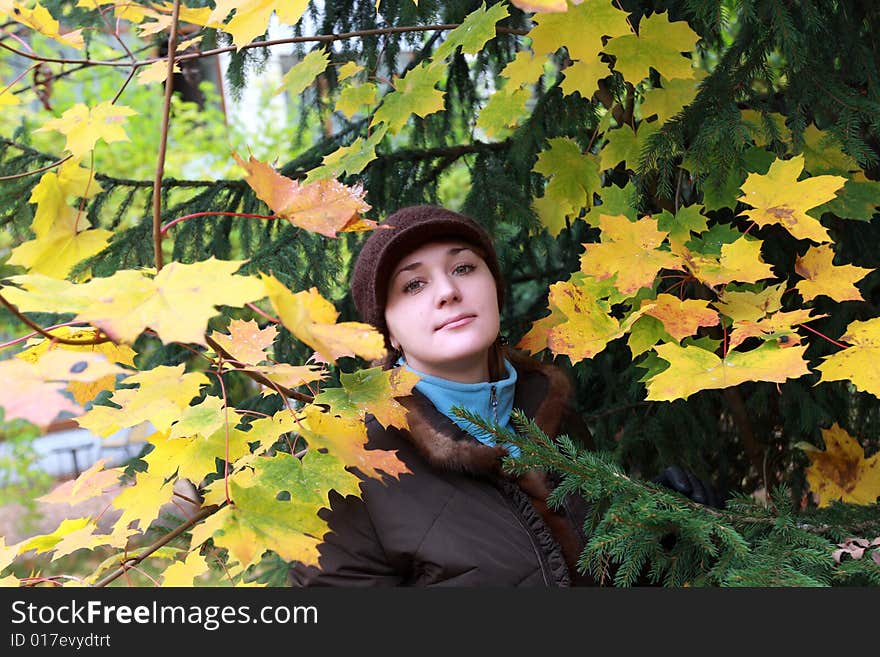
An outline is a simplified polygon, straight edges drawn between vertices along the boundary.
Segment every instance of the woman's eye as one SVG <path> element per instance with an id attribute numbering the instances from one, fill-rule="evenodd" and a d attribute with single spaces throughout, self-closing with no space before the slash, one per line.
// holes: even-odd
<path id="1" fill-rule="evenodd" d="M 470 264 L 462 264 L 457 266 L 456 266 L 453 272 L 460 275 L 462 274 L 466 274 L 475 269 L 475 266 Z"/>
<path id="2" fill-rule="evenodd" d="M 405 284 L 403 288 L 403 292 L 408 294 L 420 290 L 422 281 L 414 279 Z"/>

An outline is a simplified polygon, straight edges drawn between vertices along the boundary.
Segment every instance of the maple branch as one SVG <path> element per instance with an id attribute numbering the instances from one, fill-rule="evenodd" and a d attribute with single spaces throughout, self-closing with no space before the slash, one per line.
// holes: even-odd
<path id="1" fill-rule="evenodd" d="M 313 397 L 303 394 L 280 385 L 270 379 L 259 373 L 244 369 L 236 369 L 232 371 L 240 372 L 259 383 L 273 388 L 277 391 L 284 397 L 290 397 L 306 403 L 312 403 Z M 235 360 L 226 350 L 206 334 L 205 337 L 206 343 L 219 355 L 225 359 L 230 360 Z"/>
<path id="2" fill-rule="evenodd" d="M 110 24 L 105 13 L 105 8 L 98 6 L 98 11 L 108 30 L 114 38 L 121 46 L 128 56 L 133 61 L 137 61 L 134 55 L 127 45 L 122 39 L 119 33 L 118 25 L 118 21 L 115 29 Z"/>
<path id="3" fill-rule="evenodd" d="M 796 324 L 795 326 L 807 329 L 817 335 L 831 343 L 837 346 L 845 349 L 850 347 L 850 345 L 838 342 L 832 339 L 820 332 L 804 324 Z"/>
<path id="4" fill-rule="evenodd" d="M 14 339 L 4 343 L 0 344 L 0 349 L 6 348 L 14 345 L 20 342 L 24 342 L 33 337 L 41 334 L 37 331 L 28 334 Z M 77 321 L 71 321 L 43 328 L 44 331 L 51 331 L 57 328 L 68 326 L 74 326 L 88 324 L 87 322 Z"/>
<path id="5" fill-rule="evenodd" d="M 271 220 L 278 219 L 278 216 L 271 216 L 256 214 L 216 211 L 205 211 L 191 214 L 176 218 L 163 226 L 160 231 L 164 237 L 167 233 L 168 229 L 177 224 L 192 218 L 207 216 L 230 216 L 244 218 L 253 218 Z"/>
<path id="6" fill-rule="evenodd" d="M 177 41 L 178 22 L 180 9 L 180 0 L 174 0 L 172 13 L 170 34 L 168 44 L 168 62 L 166 79 L 159 153 L 153 189 L 153 229 L 154 259 L 157 272 L 161 270 L 163 266 L 161 219 L 161 186 L 165 160 L 170 116 L 171 101 L 173 93 L 173 79 Z"/>
<path id="7" fill-rule="evenodd" d="M 265 318 L 271 322 L 276 324 L 281 323 L 280 319 L 270 316 L 257 306 L 250 302 L 245 305 L 255 312 Z"/>
<path id="8" fill-rule="evenodd" d="M 228 399 L 225 385 L 223 379 L 223 372 L 222 368 L 223 360 L 221 355 L 221 359 L 218 365 L 218 370 L 216 373 L 221 390 L 224 412 L 225 444 L 224 473 L 224 485 L 226 502 L 230 504 L 232 503 L 229 492 L 229 467 L 230 463 L 229 446 L 230 439 L 229 430 Z"/>
<path id="9" fill-rule="evenodd" d="M 4 306 L 21 321 L 28 326 L 41 335 L 57 343 L 71 345 L 94 345 L 112 341 L 110 337 L 106 336 L 102 338 L 96 338 L 89 340 L 74 340 L 63 338 L 53 335 L 20 312 L 17 307 L 4 298 L 0 293 L 0 302 Z"/>
<path id="10" fill-rule="evenodd" d="M 202 520 L 212 515 L 220 509 L 220 505 L 214 504 L 202 508 L 189 519 L 148 547 L 140 554 L 136 556 L 127 558 L 119 568 L 107 576 L 95 583 L 94 587 L 99 588 L 104 587 L 119 577 L 123 575 L 130 569 L 140 563 L 155 551 L 167 544 L 177 537 Z"/>
<path id="11" fill-rule="evenodd" d="M 111 99 L 111 104 L 115 104 L 119 99 L 129 83 L 133 78 L 137 70 L 133 65 L 131 69 L 128 76 L 119 89 L 112 100 Z"/>
<path id="12" fill-rule="evenodd" d="M 362 37 L 415 32 L 453 30 L 461 25 L 458 23 L 418 26 L 407 26 L 371 29 L 336 34 L 294 37 L 254 42 L 238 47 L 233 45 L 195 53 L 190 53 L 176 57 L 175 61 L 204 58 L 222 53 L 294 43 L 321 42 L 325 43 Z M 152 58 L 134 61 L 75 59 L 46 57 L 18 50 L 0 41 L 0 47 L 20 56 L 40 62 L 94 66 L 133 66 L 140 67 L 152 64 L 165 58 Z M 514 28 L 496 27 L 496 32 L 519 35 L 527 35 L 529 30 Z M 176 13 L 172 29 L 176 31 Z M 169 53 L 171 51 L 169 40 Z"/>

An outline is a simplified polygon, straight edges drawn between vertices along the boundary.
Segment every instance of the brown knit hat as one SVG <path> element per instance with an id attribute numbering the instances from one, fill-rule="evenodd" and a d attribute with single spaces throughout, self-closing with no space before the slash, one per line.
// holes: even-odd
<path id="1" fill-rule="evenodd" d="M 457 239 L 476 246 L 483 256 L 495 280 L 500 310 L 504 300 L 504 285 L 493 242 L 484 228 L 471 218 L 438 206 L 419 205 L 405 207 L 390 215 L 380 226 L 394 226 L 374 230 L 364 244 L 355 263 L 351 283 L 352 295 L 361 320 L 374 326 L 382 332 L 388 342 L 388 332 L 384 316 L 389 277 L 400 260 L 414 250 L 428 243 L 445 239 Z"/>

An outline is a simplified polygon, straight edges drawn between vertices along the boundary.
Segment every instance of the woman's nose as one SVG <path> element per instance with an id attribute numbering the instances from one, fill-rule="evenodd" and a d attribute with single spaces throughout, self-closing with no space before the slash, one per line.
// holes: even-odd
<path id="1" fill-rule="evenodd" d="M 460 293 L 456 281 L 450 277 L 445 276 L 438 278 L 435 289 L 437 306 L 441 307 L 452 301 L 460 301 Z"/>

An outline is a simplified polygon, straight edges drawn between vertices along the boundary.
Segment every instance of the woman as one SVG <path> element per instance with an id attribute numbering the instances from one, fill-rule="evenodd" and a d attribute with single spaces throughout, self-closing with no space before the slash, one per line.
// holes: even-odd
<path id="1" fill-rule="evenodd" d="M 295 564 L 290 571 L 293 585 L 380 586 L 563 586 L 592 584 L 590 577 L 579 574 L 575 566 L 586 541 L 582 531 L 587 505 L 569 495 L 559 510 L 550 509 L 545 501 L 554 483 L 537 469 L 517 478 L 502 471 L 502 456 L 517 456 L 515 446 L 495 445 L 491 436 L 453 415 L 450 408 L 459 405 L 511 429 L 510 410 L 521 409 L 551 438 L 563 432 L 578 437 L 576 418 L 570 408 L 571 386 L 563 372 L 504 345 L 499 334 L 504 287 L 493 243 L 486 231 L 470 218 L 437 206 L 414 206 L 401 209 L 386 219 L 387 229 L 375 230 L 364 244 L 353 269 L 352 292 L 360 317 L 383 332 L 389 352 L 383 366 L 405 366 L 421 376 L 411 396 L 399 400 L 407 407 L 409 431 L 383 427 L 368 415 L 368 448 L 394 450 L 412 473 L 380 481 L 363 476 L 361 498 L 330 493 L 330 509 L 320 512 L 330 527 L 320 546 L 319 567 Z M 590 446 L 588 432 L 581 432 L 580 437 Z"/>

